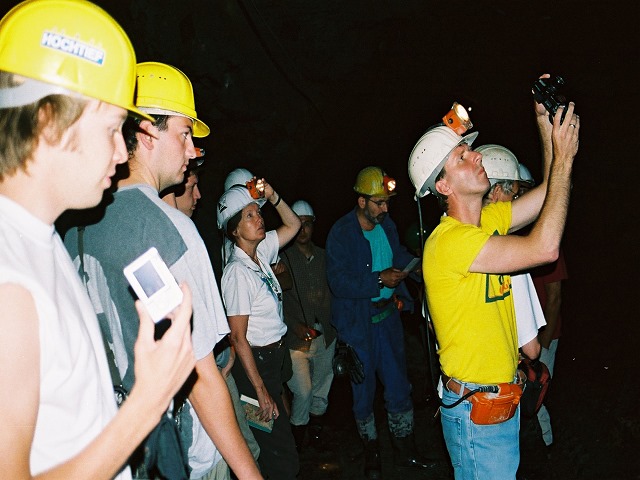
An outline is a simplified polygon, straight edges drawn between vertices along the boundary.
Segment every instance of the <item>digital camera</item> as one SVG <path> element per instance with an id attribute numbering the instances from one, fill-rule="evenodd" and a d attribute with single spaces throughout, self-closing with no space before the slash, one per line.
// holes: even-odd
<path id="1" fill-rule="evenodd" d="M 534 100 L 538 103 L 542 104 L 549 113 L 551 123 L 558 108 L 561 106 L 565 107 L 562 114 L 561 123 L 564 119 L 566 112 L 567 101 L 565 96 L 558 91 L 564 86 L 565 82 L 561 76 L 554 76 L 556 77 L 544 78 L 540 78 L 536 80 L 533 86 L 533 90 Z"/>

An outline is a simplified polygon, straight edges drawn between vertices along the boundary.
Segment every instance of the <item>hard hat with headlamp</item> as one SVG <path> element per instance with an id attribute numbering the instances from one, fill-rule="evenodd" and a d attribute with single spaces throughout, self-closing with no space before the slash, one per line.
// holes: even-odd
<path id="1" fill-rule="evenodd" d="M 79 94 L 97 99 L 125 109 L 143 118 L 151 118 L 136 107 L 133 102 L 136 77 L 136 57 L 130 40 L 118 23 L 107 13 L 99 7 L 88 1 L 67 0 L 27 0 L 13 7 L 0 21 L 0 70 L 18 75 L 25 80 L 17 86 L 0 88 L 0 108 L 12 108 L 31 104 L 51 94 Z"/>
<path id="2" fill-rule="evenodd" d="M 175 67 L 160 62 L 144 62 L 137 65 L 137 82 L 136 105 L 148 114 L 157 115 L 175 115 L 187 117 L 193 120 L 193 136 L 197 138 L 209 136 L 210 130 L 206 124 L 197 118 L 193 89 L 190 81 L 184 73 Z"/>
<path id="3" fill-rule="evenodd" d="M 256 199 L 252 198 L 248 189 L 244 186 L 236 185 L 233 186 L 223 193 L 218 202 L 217 207 L 217 224 L 219 229 L 226 230 L 228 222 L 231 218 L 252 203 L 256 203 L 260 208 L 264 205 L 266 201 L 264 198 Z"/>
<path id="4" fill-rule="evenodd" d="M 418 141 L 411 152 L 408 165 L 409 176 L 416 190 L 415 194 L 416 198 L 421 198 L 430 193 L 436 193 L 435 181 L 453 150 L 462 144 L 471 145 L 478 135 L 477 131 L 462 137 L 447 126 L 439 125 L 427 131 Z"/>
<path id="5" fill-rule="evenodd" d="M 291 208 L 298 216 L 307 216 L 312 217 L 315 221 L 315 215 L 313 210 L 310 204 L 303 200 L 299 200 L 294 202 Z"/>
<path id="6" fill-rule="evenodd" d="M 364 168 L 358 173 L 354 187 L 354 191 L 362 195 L 380 197 L 388 197 L 396 195 L 396 181 L 385 173 L 380 167 L 370 166 Z"/>
<path id="7" fill-rule="evenodd" d="M 254 175 L 248 170 L 244 168 L 236 168 L 228 174 L 224 182 L 224 190 L 226 191 L 233 186 L 238 185 L 245 186 L 247 182 L 253 179 Z"/>
<path id="8" fill-rule="evenodd" d="M 492 187 L 496 183 L 503 180 L 514 181 L 520 180 L 519 171 L 519 163 L 513 152 L 502 146 L 494 144 L 487 144 L 475 148 L 475 151 L 482 154 L 482 163 Z"/>

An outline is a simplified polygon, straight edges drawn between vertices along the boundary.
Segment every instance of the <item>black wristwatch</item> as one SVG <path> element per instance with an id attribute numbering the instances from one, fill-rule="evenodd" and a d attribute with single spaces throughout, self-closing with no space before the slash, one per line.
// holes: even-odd
<path id="1" fill-rule="evenodd" d="M 378 286 L 380 290 L 384 288 L 384 285 L 379 272 L 378 279 Z"/>

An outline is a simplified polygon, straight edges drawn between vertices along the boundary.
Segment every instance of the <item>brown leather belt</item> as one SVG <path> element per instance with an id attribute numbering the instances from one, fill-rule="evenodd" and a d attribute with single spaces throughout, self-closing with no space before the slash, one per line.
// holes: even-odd
<path id="1" fill-rule="evenodd" d="M 466 395 L 472 391 L 465 386 L 461 394 L 461 391 L 462 385 L 456 380 L 442 373 L 442 379 L 444 387 L 451 392 L 457 395 L 462 396 Z M 518 382 L 512 382 L 521 385 L 524 381 L 524 379 L 518 370 Z"/>
<path id="2" fill-rule="evenodd" d="M 280 348 L 283 344 L 284 340 L 282 338 L 277 341 L 263 346 L 252 346 L 253 349 L 276 349 Z"/>
<path id="3" fill-rule="evenodd" d="M 395 295 L 392 295 L 391 297 L 377 301 L 378 302 L 371 302 L 373 307 L 380 309 L 385 307 L 395 300 Z"/>
<path id="4" fill-rule="evenodd" d="M 460 392 L 462 385 L 455 380 L 448 376 L 442 374 L 442 378 L 444 387 L 448 390 L 457 395 L 462 396 L 466 395 L 472 391 L 465 387 L 462 393 Z"/>

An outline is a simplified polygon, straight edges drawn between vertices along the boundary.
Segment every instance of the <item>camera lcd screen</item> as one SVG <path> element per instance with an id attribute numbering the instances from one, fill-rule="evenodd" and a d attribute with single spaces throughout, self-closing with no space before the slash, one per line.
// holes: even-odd
<path id="1" fill-rule="evenodd" d="M 156 270 L 151 261 L 147 261 L 140 267 L 133 272 L 134 276 L 138 281 L 147 297 L 151 297 L 165 286 L 164 282 Z"/>

